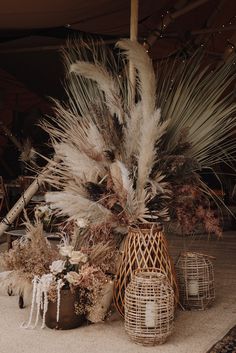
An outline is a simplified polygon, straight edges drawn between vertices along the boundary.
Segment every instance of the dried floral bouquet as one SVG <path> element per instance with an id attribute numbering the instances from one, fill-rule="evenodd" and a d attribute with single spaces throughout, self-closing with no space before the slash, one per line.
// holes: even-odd
<path id="1" fill-rule="evenodd" d="M 98 244 L 94 250 L 83 248 L 83 251 L 75 250 L 68 237 L 64 237 L 62 244 L 59 245 L 59 252 L 61 259 L 53 261 L 49 268 L 51 270 L 41 276 L 35 276 L 33 280 L 33 291 L 30 315 L 28 323 L 24 324 L 24 328 L 37 327 L 40 315 L 40 309 L 42 312 L 42 323 L 41 328 L 45 327 L 46 320 L 50 302 L 56 303 L 56 317 L 52 320 L 56 322 L 55 328 L 64 328 L 63 318 L 60 317 L 61 309 L 61 305 L 63 305 L 61 294 L 63 290 L 67 290 L 74 294 L 74 307 L 72 315 L 75 314 L 80 317 L 78 324 L 83 323 L 83 317 L 87 317 L 92 322 L 99 322 L 104 320 L 111 303 L 113 286 L 112 275 L 102 270 L 103 267 L 105 254 L 110 250 L 108 245 Z M 35 306 L 36 307 L 35 320 L 34 324 L 32 323 Z M 66 316 L 67 321 L 70 313 L 68 309 Z M 53 324 L 49 323 L 49 328 Z"/>
<path id="2" fill-rule="evenodd" d="M 29 303 L 32 296 L 30 316 L 28 322 L 24 323 L 23 327 L 28 328 L 34 328 L 38 325 L 41 313 L 43 318 L 41 328 L 45 328 L 45 322 L 47 313 L 50 303 L 56 303 L 57 309 L 55 323 L 59 323 L 61 308 L 61 290 L 67 290 L 74 294 L 75 299 L 73 313 L 81 317 L 86 317 L 91 322 L 99 322 L 104 320 L 111 304 L 113 289 L 113 280 L 116 269 L 116 265 L 118 253 L 110 240 L 105 243 L 99 241 L 93 245 L 83 242 L 83 246 L 79 251 L 78 232 L 74 235 L 74 228 L 70 223 L 65 229 L 67 235 L 61 233 L 61 241 L 59 245 L 53 248 L 47 239 L 43 229 L 43 225 L 37 217 L 33 225 L 28 218 L 25 223 L 26 229 L 26 234 L 20 239 L 13 242 L 13 249 L 2 254 L 0 260 L 2 265 L 7 271 L 1 273 L 0 280 L 0 290 L 11 295 L 20 295 L 24 302 Z"/>
<path id="3" fill-rule="evenodd" d="M 94 43 L 90 46 L 84 43 L 70 43 L 64 54 L 67 71 L 67 80 L 65 86 L 68 97 L 67 103 L 55 102 L 57 116 L 41 125 L 49 133 L 57 160 L 50 161 L 51 174 L 46 180 L 59 190 L 47 193 L 46 199 L 60 215 L 66 216 L 82 225 L 117 228 L 133 224 L 153 222 L 165 223 L 172 218 L 180 222 L 183 229 L 191 232 L 198 222 L 202 220 L 208 232 L 221 233 L 219 222 L 210 207 L 209 200 L 212 196 L 207 185 L 200 178 L 199 171 L 210 170 L 224 161 L 231 164 L 235 155 L 235 147 L 232 137 L 235 130 L 235 116 L 236 106 L 231 93 L 225 93 L 236 76 L 233 60 L 219 66 L 213 71 L 208 67 L 202 68 L 199 52 L 185 63 L 176 61 L 161 65 L 156 76 L 150 59 L 142 45 L 128 40 L 121 40 L 117 44 L 122 60 L 117 60 L 114 53 L 109 51 L 103 46 Z M 136 68 L 136 95 L 132 97 L 132 89 L 127 70 L 128 59 Z M 188 198 L 184 197 L 186 190 L 192 190 Z M 192 207 L 185 207 L 185 202 Z"/>

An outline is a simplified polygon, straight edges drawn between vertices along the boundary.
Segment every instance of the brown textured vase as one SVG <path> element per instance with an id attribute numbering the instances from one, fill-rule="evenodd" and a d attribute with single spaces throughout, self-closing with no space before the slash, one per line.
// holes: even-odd
<path id="1" fill-rule="evenodd" d="M 175 293 L 175 301 L 177 304 L 179 295 L 174 266 L 169 254 L 167 242 L 161 227 L 157 224 L 141 224 L 136 227 L 130 227 L 125 241 L 124 248 L 114 287 L 114 302 L 117 309 L 122 316 L 124 316 L 124 305 L 125 291 L 134 273 L 140 269 L 152 269 L 161 271 L 168 279 Z"/>
<path id="2" fill-rule="evenodd" d="M 83 315 L 76 315 L 75 310 L 75 304 L 78 299 L 78 293 L 74 292 L 72 293 L 70 289 L 61 289 L 60 310 L 59 321 L 56 320 L 57 316 L 57 302 L 53 302 L 49 301 L 48 305 L 48 309 L 46 313 L 45 322 L 46 326 L 53 329 L 59 329 L 63 330 L 72 329 L 80 326 L 85 320 Z"/>

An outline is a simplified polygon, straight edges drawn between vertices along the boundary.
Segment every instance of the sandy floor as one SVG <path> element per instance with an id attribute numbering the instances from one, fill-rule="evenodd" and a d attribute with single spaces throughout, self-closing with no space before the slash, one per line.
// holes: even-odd
<path id="1" fill-rule="evenodd" d="M 197 250 L 216 256 L 215 264 L 216 292 L 217 296 L 214 304 L 209 310 L 198 312 L 185 312 L 178 310 L 176 316 L 174 332 L 164 345 L 148 348 L 137 345 L 130 341 L 124 330 L 123 322 L 117 315 L 113 316 L 109 322 L 102 324 L 85 326 L 69 331 L 56 331 L 47 328 L 43 330 L 27 330 L 20 328 L 20 324 L 28 319 L 29 308 L 19 310 L 16 297 L 0 296 L 0 353 L 81 353 L 94 353 L 98 352 L 129 353 L 155 352 L 168 353 L 204 353 L 236 323 L 236 236 L 235 232 L 226 232 L 222 240 L 206 240 L 205 236 L 199 236 L 196 240 L 190 237 L 186 239 L 174 236 L 169 236 L 170 251 L 175 260 L 180 250 L 186 249 Z"/>

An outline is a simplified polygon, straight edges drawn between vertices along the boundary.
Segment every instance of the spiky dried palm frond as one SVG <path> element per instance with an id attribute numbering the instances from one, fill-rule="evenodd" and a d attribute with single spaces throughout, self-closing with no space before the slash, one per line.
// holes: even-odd
<path id="1" fill-rule="evenodd" d="M 235 144 L 232 138 L 234 134 L 235 122 L 236 103 L 232 100 L 232 90 L 227 94 L 225 93 L 232 83 L 236 78 L 236 71 L 233 62 L 234 58 L 228 62 L 215 68 L 208 67 L 202 68 L 202 53 L 196 53 L 192 58 L 184 63 L 178 60 L 171 63 L 166 63 L 166 69 L 162 64 L 158 70 L 158 81 L 160 84 L 160 88 L 157 92 L 157 101 L 162 110 L 162 118 L 170 120 L 164 146 L 167 154 L 172 155 L 178 144 L 179 138 L 184 130 L 188 130 L 187 139 L 189 146 L 187 153 L 191 158 L 196 160 L 200 168 L 212 166 L 222 162 L 225 158 L 225 152 L 229 157 L 233 153 L 232 161 L 235 157 L 236 150 Z"/>

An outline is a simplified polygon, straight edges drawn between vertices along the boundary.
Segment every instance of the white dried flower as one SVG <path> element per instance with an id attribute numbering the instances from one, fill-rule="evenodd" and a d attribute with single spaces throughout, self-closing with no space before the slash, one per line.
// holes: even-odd
<path id="1" fill-rule="evenodd" d="M 86 219 L 82 218 L 77 218 L 75 222 L 78 227 L 83 228 L 87 227 L 88 225 L 88 221 Z"/>
<path id="2" fill-rule="evenodd" d="M 71 284 L 75 286 L 79 285 L 80 281 L 81 281 L 81 277 L 77 272 L 71 271 L 67 273 L 64 278 Z"/>
<path id="3" fill-rule="evenodd" d="M 65 245 L 67 246 L 61 246 L 59 247 L 59 251 L 60 255 L 67 257 L 71 257 L 72 252 L 73 248 L 73 246 L 69 245 Z"/>
<path id="4" fill-rule="evenodd" d="M 65 261 L 59 260 L 55 261 L 54 260 L 50 266 L 50 270 L 54 275 L 58 275 L 57 274 L 62 272 L 65 268 Z"/>
<path id="5" fill-rule="evenodd" d="M 45 204 L 46 205 L 37 205 L 34 210 L 35 217 L 40 219 L 44 218 L 45 219 L 50 219 L 52 215 L 52 211 L 49 205 Z"/>
<path id="6" fill-rule="evenodd" d="M 81 263 L 86 263 L 88 260 L 88 256 L 80 251 L 72 251 L 69 261 L 70 261 L 70 263 L 75 265 Z"/>

